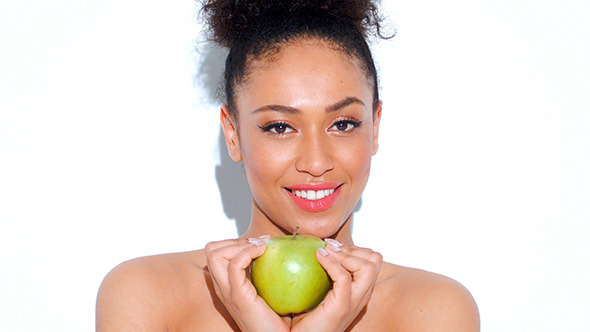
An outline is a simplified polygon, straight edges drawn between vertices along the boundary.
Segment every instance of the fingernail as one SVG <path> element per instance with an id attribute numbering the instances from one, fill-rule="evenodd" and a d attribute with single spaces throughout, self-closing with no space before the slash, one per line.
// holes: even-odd
<path id="1" fill-rule="evenodd" d="M 328 243 L 327 248 L 328 248 L 333 251 L 337 252 L 341 252 L 341 249 L 338 247 L 330 243 Z"/>
<path id="2" fill-rule="evenodd" d="M 271 235 L 263 235 L 258 238 L 261 240 L 265 240 L 271 237 L 269 236 Z"/>
<path id="3" fill-rule="evenodd" d="M 338 241 L 334 239 L 328 238 L 327 237 L 324 241 L 328 244 L 333 246 L 336 247 L 340 247 L 344 245 Z"/>
<path id="4" fill-rule="evenodd" d="M 328 252 L 323 248 L 319 248 L 318 251 L 321 254 L 319 255 L 326 256 L 328 255 Z"/>
<path id="5" fill-rule="evenodd" d="M 259 245 L 263 244 L 262 240 L 258 238 L 248 238 L 248 242 L 255 245 L 259 246 Z"/>

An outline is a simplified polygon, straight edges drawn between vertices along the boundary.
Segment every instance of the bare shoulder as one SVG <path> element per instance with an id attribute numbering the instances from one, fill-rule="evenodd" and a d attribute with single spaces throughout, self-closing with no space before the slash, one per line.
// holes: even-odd
<path id="1" fill-rule="evenodd" d="M 421 270 L 385 263 L 382 269 L 382 277 L 375 290 L 382 305 L 384 304 L 392 318 L 390 327 L 394 327 L 396 331 L 451 331 L 456 332 L 479 331 L 479 315 L 477 306 L 470 292 L 458 282 L 450 278 L 437 274 Z"/>
<path id="2" fill-rule="evenodd" d="M 207 288 L 206 282 L 205 259 L 203 251 L 198 251 L 143 257 L 124 262 L 115 267 L 104 279 L 98 292 L 96 312 L 96 331 L 136 330 L 149 331 L 157 331 L 166 330 L 171 319 L 177 322 L 182 322 L 184 314 L 188 314 L 188 310 L 199 302 L 210 302 L 210 295 L 202 290 Z"/>

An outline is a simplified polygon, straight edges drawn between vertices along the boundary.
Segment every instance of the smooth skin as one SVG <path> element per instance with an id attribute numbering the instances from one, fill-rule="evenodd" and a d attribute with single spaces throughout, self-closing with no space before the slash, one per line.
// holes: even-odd
<path id="1" fill-rule="evenodd" d="M 368 180 L 371 158 L 377 151 L 381 103 L 373 103 L 372 86 L 358 61 L 327 42 L 313 39 L 299 39 L 284 45 L 277 56 L 252 62 L 248 78 L 236 89 L 237 119 L 223 106 L 221 112 L 221 122 L 230 155 L 235 162 L 242 162 L 253 198 L 251 224 L 242 238 L 210 242 L 204 250 L 139 258 L 123 263 L 108 274 L 100 288 L 97 303 L 97 331 L 448 331 L 479 331 L 479 317 L 476 304 L 467 290 L 454 280 L 436 274 L 382 262 L 382 255 L 370 249 L 354 246 L 351 235 L 352 213 Z M 311 312 L 281 318 L 258 296 L 248 277 L 248 266 L 265 251 L 264 235 L 275 236 L 291 234 L 298 225 L 300 233 L 331 239 L 326 251 L 317 251 L 316 257 L 333 280 L 333 286 L 322 303 Z M 293 185 L 324 182 L 339 183 L 340 195 L 330 208 L 319 212 L 304 211 L 289 197 L 288 188 Z"/>

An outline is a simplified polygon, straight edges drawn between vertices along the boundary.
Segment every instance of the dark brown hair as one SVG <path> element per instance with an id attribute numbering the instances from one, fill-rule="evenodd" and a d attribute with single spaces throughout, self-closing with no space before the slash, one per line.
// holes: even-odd
<path id="1" fill-rule="evenodd" d="M 358 59 L 373 86 L 375 103 L 379 100 L 378 91 L 378 78 L 374 62 L 366 38 L 370 33 L 382 38 L 390 38 L 394 36 L 384 36 L 381 32 L 381 22 L 375 1 L 364 0 L 234 0 L 204 0 L 202 10 L 210 28 L 208 38 L 229 49 L 224 73 L 226 102 L 233 116 L 237 116 L 235 105 L 235 89 L 247 76 L 250 62 L 261 57 L 278 53 L 283 45 L 298 38 L 315 38 L 327 41 L 348 55 Z"/>

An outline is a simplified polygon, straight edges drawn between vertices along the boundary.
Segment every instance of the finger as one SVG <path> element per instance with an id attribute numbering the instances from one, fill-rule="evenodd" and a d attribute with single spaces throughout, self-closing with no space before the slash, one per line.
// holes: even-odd
<path id="1" fill-rule="evenodd" d="M 206 255 L 208 255 L 212 252 L 222 248 L 228 247 L 245 243 L 252 243 L 254 244 L 260 242 L 264 242 L 271 236 L 267 235 L 264 235 L 257 238 L 241 238 L 225 240 L 210 242 L 206 245 L 205 250 Z"/>
<path id="2" fill-rule="evenodd" d="M 371 262 L 375 265 L 377 274 L 379 272 L 382 264 L 383 258 L 381 254 L 372 250 L 372 249 L 353 246 L 336 246 L 332 243 L 336 242 L 338 245 L 337 241 L 326 239 L 326 243 L 328 244 L 326 248 L 331 251 L 334 252 L 334 256 L 338 258 L 347 257 L 346 261 L 352 264 L 345 264 L 356 271 L 357 269 L 355 266 L 353 257 L 355 257 Z"/>
<path id="3" fill-rule="evenodd" d="M 247 239 L 242 238 L 239 238 L 235 239 L 229 239 L 209 242 L 205 247 L 205 251 L 206 253 L 226 246 L 233 245 L 244 242 L 247 242 Z"/>
<path id="4" fill-rule="evenodd" d="M 372 249 L 353 246 L 354 245 L 344 245 L 338 241 L 330 238 L 324 239 L 326 245 L 326 249 L 336 252 L 340 252 L 342 251 L 365 259 L 370 260 L 379 265 L 381 264 L 382 260 L 382 256 L 378 253 L 374 252 Z"/>
<path id="5" fill-rule="evenodd" d="M 366 279 L 376 279 L 379 271 L 380 265 L 377 258 L 367 259 L 348 253 L 342 252 L 329 253 L 336 260 L 349 272 L 353 275 L 353 281 L 356 282 L 362 281 Z"/>
<path id="6" fill-rule="evenodd" d="M 355 256 L 371 262 L 376 265 L 376 269 L 377 275 L 380 270 L 383 262 L 383 257 L 380 253 L 376 252 L 371 249 L 351 246 L 341 248 L 341 252 L 342 251 L 352 256 Z"/>
<path id="7" fill-rule="evenodd" d="M 217 249 L 231 245 L 236 245 L 239 241 L 239 239 L 230 239 L 228 240 L 216 241 L 207 243 L 205 247 L 205 255 L 207 262 L 207 269 L 210 275 L 213 282 L 214 288 L 217 294 L 222 295 L 219 284 L 221 282 L 223 285 L 223 277 L 219 273 L 222 269 L 223 262 L 219 259 L 219 252 L 215 252 Z"/>
<path id="8" fill-rule="evenodd" d="M 343 268 L 347 270 L 352 275 L 351 294 L 351 298 L 353 302 L 363 305 L 368 301 L 371 295 L 379 273 L 380 265 L 378 257 L 380 255 L 375 253 L 375 257 L 371 257 L 371 260 L 367 259 L 342 251 L 342 252 L 329 253 L 333 258 L 341 264 Z M 377 264 L 372 260 L 378 260 Z"/>
<path id="9" fill-rule="evenodd" d="M 210 248 L 218 247 L 215 249 L 207 251 L 206 255 L 208 268 L 214 282 L 222 291 L 221 295 L 226 296 L 229 289 L 228 268 L 229 263 L 239 252 L 248 247 L 254 246 L 253 244 L 245 241 L 237 241 L 232 244 L 228 242 L 223 246 L 211 246 Z"/>
<path id="10" fill-rule="evenodd" d="M 382 262 L 382 255 L 379 253 L 369 248 L 358 247 L 354 246 L 344 246 L 340 248 L 341 250 L 350 254 L 353 255 L 372 261 L 379 264 Z"/>
<path id="11" fill-rule="evenodd" d="M 316 258 L 318 261 L 326 271 L 332 280 L 332 291 L 329 292 L 324 302 L 335 301 L 331 305 L 342 304 L 347 306 L 350 300 L 352 277 L 350 273 L 341 265 L 335 257 L 322 248 L 321 248 L 316 251 Z"/>
<path id="12" fill-rule="evenodd" d="M 256 258 L 262 255 L 265 251 L 266 247 L 262 241 L 261 243 L 255 244 L 245 248 L 230 261 L 228 267 L 228 277 L 229 283 L 232 293 L 233 300 L 239 301 L 241 296 L 248 295 L 255 298 L 257 293 L 250 281 L 247 277 L 246 272 L 252 261 Z M 253 298 L 249 299 L 253 301 Z"/>
<path id="13" fill-rule="evenodd" d="M 382 255 L 370 249 L 352 246 L 345 246 L 333 239 L 325 239 L 327 251 L 348 271 L 355 277 L 354 273 L 364 272 L 361 274 L 367 274 L 376 278 L 382 263 Z"/>

